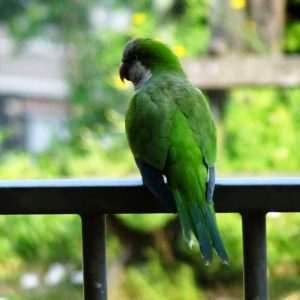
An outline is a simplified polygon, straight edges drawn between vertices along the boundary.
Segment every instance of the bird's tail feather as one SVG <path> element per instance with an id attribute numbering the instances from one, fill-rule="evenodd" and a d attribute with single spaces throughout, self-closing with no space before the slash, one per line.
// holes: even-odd
<path id="1" fill-rule="evenodd" d="M 214 208 L 213 203 L 205 203 L 204 206 L 197 203 L 188 203 L 182 199 L 185 199 L 177 188 L 173 192 L 179 216 L 181 225 L 183 231 L 184 237 L 188 244 L 191 245 L 192 241 L 192 231 L 199 242 L 200 247 L 200 251 L 206 264 L 209 264 L 212 260 L 213 253 L 213 247 L 224 263 L 228 263 L 228 257 L 222 240 L 218 229 L 214 212 Z"/>
<path id="2" fill-rule="evenodd" d="M 187 203 L 183 199 L 179 190 L 175 189 L 173 191 L 176 204 L 183 233 L 185 239 L 191 247 L 192 241 L 192 237 L 191 233 L 193 232 L 195 236 L 199 242 L 200 247 L 200 251 L 206 264 L 210 263 L 212 259 L 212 246 L 208 232 L 206 226 L 202 221 L 205 220 L 204 213 L 199 206 L 193 205 L 187 206 Z"/>
<path id="3" fill-rule="evenodd" d="M 190 217 L 187 210 L 186 211 L 185 206 L 182 198 L 180 195 L 179 191 L 177 189 L 173 191 L 173 192 L 179 216 L 180 222 L 182 229 L 184 237 L 186 241 L 191 248 L 192 244 L 192 237 L 191 233 L 193 232 L 193 229 Z"/>
<path id="4" fill-rule="evenodd" d="M 208 225 L 209 232 L 213 246 L 215 249 L 217 253 L 224 263 L 228 264 L 228 256 L 222 239 L 217 226 L 214 208 L 214 204 L 213 203 L 209 203 L 206 207 L 206 218 Z"/>
<path id="5" fill-rule="evenodd" d="M 194 225 L 194 234 L 199 242 L 200 252 L 202 253 L 205 264 L 209 265 L 212 259 L 212 255 L 213 250 L 212 245 L 205 221 L 205 215 L 203 210 L 200 206 L 196 205 L 192 205 L 189 207 L 189 211 L 191 215 Z"/>

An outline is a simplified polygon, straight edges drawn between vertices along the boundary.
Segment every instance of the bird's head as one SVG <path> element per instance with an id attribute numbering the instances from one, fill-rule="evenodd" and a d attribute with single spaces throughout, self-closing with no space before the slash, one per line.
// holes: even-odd
<path id="1" fill-rule="evenodd" d="M 121 80 L 127 79 L 133 83 L 136 89 L 137 89 L 154 75 L 164 72 L 176 72 L 182 75 L 185 74 L 177 58 L 170 48 L 163 43 L 155 40 L 142 38 L 137 38 L 128 42 L 125 46 L 123 52 L 122 61 L 119 72 Z"/>

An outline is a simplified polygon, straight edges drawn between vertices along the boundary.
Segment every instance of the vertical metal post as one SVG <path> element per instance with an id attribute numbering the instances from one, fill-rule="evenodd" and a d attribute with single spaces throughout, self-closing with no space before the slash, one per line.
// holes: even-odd
<path id="1" fill-rule="evenodd" d="M 255 214 L 242 214 L 243 232 L 243 240 L 244 262 L 244 295 L 246 300 L 268 300 L 267 268 L 266 238 L 266 217 L 264 213 L 259 213 Z"/>
<path id="2" fill-rule="evenodd" d="M 107 300 L 106 268 L 105 234 L 105 215 L 81 215 L 82 225 L 83 249 L 83 264 L 84 286 L 84 300 Z"/>

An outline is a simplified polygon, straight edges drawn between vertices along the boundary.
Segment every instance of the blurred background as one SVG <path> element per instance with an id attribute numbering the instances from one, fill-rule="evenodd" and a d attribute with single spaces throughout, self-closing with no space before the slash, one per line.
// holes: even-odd
<path id="1" fill-rule="evenodd" d="M 124 131 L 124 115 L 133 90 L 128 82 L 124 85 L 117 76 L 123 45 L 133 37 L 151 37 L 165 41 L 182 61 L 192 82 L 201 88 L 208 97 L 218 126 L 218 152 L 217 173 L 218 177 L 243 176 L 298 176 L 300 171 L 300 0 L 156 0 L 152 1 L 106 0 L 9 0 L 0 3 L 0 179 L 52 178 L 114 178 L 139 176 L 128 148 Z M 230 256 L 230 266 L 225 266 L 216 261 L 209 267 L 203 266 L 198 249 L 188 250 L 182 239 L 177 219 L 168 215 L 109 216 L 107 244 L 109 299 L 151 300 L 242 299 L 242 241 L 240 216 L 234 215 L 218 214 L 218 219 Z M 0 299 L 82 299 L 81 231 L 79 216 L 0 216 Z M 268 214 L 268 249 L 270 288 L 270 299 L 300 300 L 300 214 Z"/>

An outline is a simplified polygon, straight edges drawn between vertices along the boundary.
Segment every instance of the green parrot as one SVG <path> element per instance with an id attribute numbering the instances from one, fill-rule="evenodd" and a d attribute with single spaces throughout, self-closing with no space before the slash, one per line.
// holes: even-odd
<path id="1" fill-rule="evenodd" d="M 207 101 L 201 91 L 191 85 L 179 61 L 173 52 L 164 43 L 151 39 L 137 38 L 128 42 L 124 47 L 120 72 L 121 81 L 128 80 L 132 82 L 136 91 L 129 105 L 126 115 L 125 124 L 128 141 L 144 183 L 148 188 L 162 203 L 169 210 L 178 211 L 179 217 L 185 240 L 191 247 L 193 233 L 199 243 L 200 251 L 206 264 L 211 262 L 214 248 L 223 262 L 228 263 L 228 257 L 217 226 L 214 208 L 213 196 L 215 181 L 216 139 L 216 130 Z"/>

